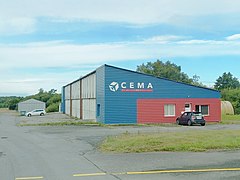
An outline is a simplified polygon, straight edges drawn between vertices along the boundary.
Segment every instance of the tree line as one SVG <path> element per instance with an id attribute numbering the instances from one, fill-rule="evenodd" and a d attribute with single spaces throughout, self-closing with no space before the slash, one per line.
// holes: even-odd
<path id="1" fill-rule="evenodd" d="M 41 88 L 37 94 L 24 97 L 10 96 L 12 97 L 0 97 L 0 108 L 7 108 L 11 110 L 17 110 L 17 104 L 22 101 L 24 101 L 30 99 L 35 99 L 46 103 L 46 111 L 49 112 L 58 112 L 59 110 L 59 105 L 61 102 L 61 94 L 55 93 L 58 91 L 54 89 L 52 89 L 49 91 L 45 91 Z"/>

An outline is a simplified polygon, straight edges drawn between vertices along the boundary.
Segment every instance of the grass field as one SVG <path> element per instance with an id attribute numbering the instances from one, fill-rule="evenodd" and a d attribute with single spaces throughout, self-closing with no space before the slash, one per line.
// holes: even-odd
<path id="1" fill-rule="evenodd" d="M 102 125 L 96 122 L 92 122 L 80 121 L 64 121 L 62 122 L 55 122 L 43 123 L 27 124 L 18 124 L 18 126 L 82 126 L 87 125 L 85 126 L 89 125 L 96 126 L 100 126 Z"/>
<path id="2" fill-rule="evenodd" d="M 213 130 L 211 131 L 197 131 L 175 132 L 169 132 L 149 134 L 132 134 L 126 133 L 119 136 L 109 137 L 101 144 L 100 149 L 101 151 L 105 152 L 136 153 L 145 152 L 168 151 L 178 152 L 181 151 L 188 151 L 199 152 L 215 150 L 231 150 L 240 148 L 240 130 Z"/>
<path id="3" fill-rule="evenodd" d="M 240 124 L 240 115 L 222 115 L 222 119 L 221 124 Z"/>
<path id="4" fill-rule="evenodd" d="M 0 108 L 0 113 L 4 113 L 9 112 L 11 111 L 7 109 L 9 108 Z"/>

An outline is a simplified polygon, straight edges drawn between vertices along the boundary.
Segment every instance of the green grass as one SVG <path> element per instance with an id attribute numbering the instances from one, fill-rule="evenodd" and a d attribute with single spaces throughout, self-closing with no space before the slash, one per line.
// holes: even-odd
<path id="1" fill-rule="evenodd" d="M 222 119 L 221 124 L 240 124 L 240 115 L 222 115 Z"/>
<path id="2" fill-rule="evenodd" d="M 166 151 L 181 152 L 188 151 L 197 152 L 201 152 L 215 150 L 231 150 L 240 148 L 240 130 L 213 130 L 211 131 L 197 131 L 175 132 L 169 132 L 149 134 L 132 134 L 126 133 L 118 136 L 112 137 L 108 137 L 99 147 L 101 151 L 106 152 L 131 153 L 150 152 Z"/>
<path id="3" fill-rule="evenodd" d="M 65 121 L 63 122 L 54 122 L 44 123 L 28 124 L 18 124 L 18 126 L 79 126 L 90 125 L 101 126 L 101 124 L 96 122 L 92 122 L 76 121 Z"/>

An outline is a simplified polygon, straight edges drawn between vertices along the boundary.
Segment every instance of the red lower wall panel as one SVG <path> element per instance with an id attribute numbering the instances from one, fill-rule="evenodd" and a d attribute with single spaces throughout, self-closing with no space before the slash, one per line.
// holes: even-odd
<path id="1" fill-rule="evenodd" d="M 221 119 L 221 103 L 220 99 L 192 99 L 188 98 L 186 99 L 138 99 L 137 102 L 137 122 L 141 124 L 148 123 L 173 123 L 175 122 L 177 117 L 181 115 L 181 114 L 185 109 L 185 105 L 186 103 L 190 103 L 192 105 L 192 109 L 195 109 L 195 105 L 208 105 L 209 107 L 209 115 L 204 117 L 207 122 L 219 122 Z M 164 105 L 167 104 L 175 104 L 175 116 L 169 117 L 165 117 L 164 114 Z"/>

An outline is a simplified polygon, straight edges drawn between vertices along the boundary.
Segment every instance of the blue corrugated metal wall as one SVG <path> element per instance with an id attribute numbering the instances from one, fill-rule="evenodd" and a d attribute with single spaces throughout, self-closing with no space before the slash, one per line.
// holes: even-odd
<path id="1" fill-rule="evenodd" d="M 61 112 L 64 113 L 65 113 L 65 89 L 63 86 L 62 90 L 61 99 Z"/>
<path id="2" fill-rule="evenodd" d="M 100 66 L 96 71 L 96 109 L 96 116 L 97 122 L 106 123 L 104 122 L 105 116 L 105 66 Z"/>
<path id="3" fill-rule="evenodd" d="M 97 93 L 98 91 L 97 103 L 101 104 L 101 109 L 104 114 L 100 117 L 96 119 L 101 122 L 108 124 L 133 124 L 137 123 L 137 110 L 136 103 L 137 99 L 150 98 L 169 98 L 167 99 L 176 98 L 220 98 L 220 92 L 216 91 L 210 89 L 202 88 L 172 81 L 158 78 L 118 68 L 106 65 L 104 69 L 102 68 L 98 69 L 97 78 Z M 144 83 L 146 89 L 147 84 L 151 83 L 153 87 L 153 92 L 122 92 L 121 83 L 125 81 L 124 86 L 129 86 L 130 81 L 134 83 L 134 89 L 136 89 L 137 83 Z M 115 92 L 110 90 L 109 85 L 114 82 L 118 83 L 119 88 Z M 105 84 L 105 94 L 102 86 L 103 82 Z M 105 77 L 105 82 L 101 79 Z M 130 87 L 126 88 L 131 89 Z"/>

